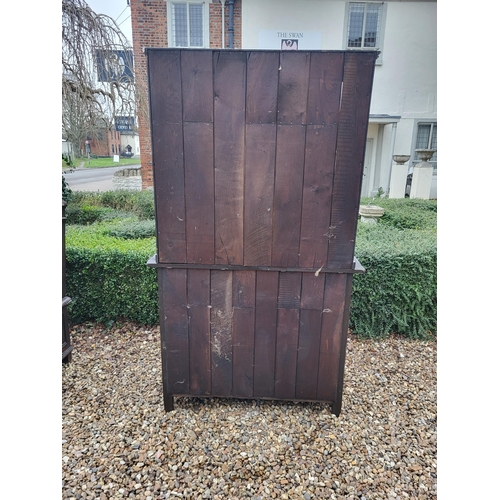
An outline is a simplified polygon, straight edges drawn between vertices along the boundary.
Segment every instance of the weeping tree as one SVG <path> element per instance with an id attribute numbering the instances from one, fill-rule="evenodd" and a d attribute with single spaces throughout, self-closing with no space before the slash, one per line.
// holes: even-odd
<path id="1" fill-rule="evenodd" d="M 135 116 L 135 107 L 136 89 L 132 71 L 132 46 L 111 17 L 101 14 L 97 14 L 82 0 L 62 0 L 62 131 L 65 138 L 72 143 L 75 152 L 79 152 L 82 142 L 89 136 L 95 139 L 103 129 L 111 130 L 115 116 Z"/>

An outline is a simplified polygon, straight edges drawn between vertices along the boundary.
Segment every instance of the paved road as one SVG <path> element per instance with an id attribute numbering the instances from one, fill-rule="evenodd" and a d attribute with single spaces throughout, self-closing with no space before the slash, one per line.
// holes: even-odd
<path id="1" fill-rule="evenodd" d="M 77 191 L 109 191 L 113 190 L 113 185 L 112 181 L 114 173 L 118 170 L 129 167 L 135 167 L 141 165 L 129 165 L 125 166 L 90 169 L 77 169 L 70 173 L 63 174 L 68 184 L 70 189 Z"/>

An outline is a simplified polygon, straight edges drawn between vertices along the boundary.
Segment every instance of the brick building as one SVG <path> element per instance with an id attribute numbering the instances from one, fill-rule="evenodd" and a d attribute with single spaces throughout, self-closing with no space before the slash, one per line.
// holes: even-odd
<path id="1" fill-rule="evenodd" d="M 403 197 L 408 174 L 419 161 L 417 149 L 436 149 L 430 161 L 433 167 L 430 197 L 437 198 L 437 0 L 404 1 L 398 0 L 375 1 L 317 0 L 130 0 L 135 72 L 139 91 L 136 101 L 141 155 L 143 189 L 153 187 L 152 156 L 148 102 L 147 65 L 144 49 L 168 47 L 261 50 L 377 50 L 380 54 L 376 62 L 366 146 L 362 195 L 371 197 L 382 191 L 392 197 Z M 393 155 L 407 155 L 411 158 L 403 165 L 395 165 Z"/>
<path id="2" fill-rule="evenodd" d="M 109 130 L 103 129 L 102 131 L 98 131 L 95 138 L 88 136 L 87 141 L 83 141 L 81 145 L 81 151 L 83 155 L 87 156 L 87 148 L 86 150 L 87 142 L 90 147 L 90 155 L 96 155 L 100 157 L 111 157 L 115 155 L 120 155 L 122 150 L 120 132 L 113 130 Z"/>
<path id="3" fill-rule="evenodd" d="M 152 155 L 148 100 L 147 65 L 144 48 L 162 48 L 172 46 L 211 48 L 241 48 L 241 0 L 214 0 L 202 2 L 172 2 L 168 0 L 130 0 L 135 72 L 139 94 L 137 98 L 137 107 L 139 123 L 139 138 L 141 154 L 141 164 L 143 189 L 152 188 L 153 184 L 152 169 Z M 225 35 L 223 44 L 222 30 L 223 18 L 225 27 L 224 31 Z"/>

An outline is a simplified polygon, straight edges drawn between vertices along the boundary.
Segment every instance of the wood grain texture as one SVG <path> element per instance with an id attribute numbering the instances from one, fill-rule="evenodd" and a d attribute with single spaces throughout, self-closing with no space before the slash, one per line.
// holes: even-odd
<path id="1" fill-rule="evenodd" d="M 310 63 L 310 53 L 299 51 L 295 52 L 292 51 L 288 52 L 281 52 L 280 57 L 280 68 L 278 96 L 278 123 L 291 125 L 292 124 L 306 124 L 307 116 L 307 101 L 309 81 Z"/>
<path id="2" fill-rule="evenodd" d="M 252 123 L 269 124 L 276 123 L 277 117 L 277 98 L 279 67 L 279 59 L 280 55 L 278 51 L 268 52 L 256 51 L 248 53 L 247 70 L 246 123 Z"/>
<path id="3" fill-rule="evenodd" d="M 246 79 L 246 54 L 242 52 L 214 52 L 214 140 L 215 182 L 215 263 L 238 264 L 243 264 L 244 156 Z"/>
<path id="4" fill-rule="evenodd" d="M 336 126 L 320 126 L 312 125 L 307 127 L 306 145 L 304 169 L 304 181 L 302 203 L 302 210 L 299 267 L 327 267 L 328 245 L 328 235 L 332 202 L 332 191 L 334 162 L 336 142 Z"/>
<path id="5" fill-rule="evenodd" d="M 183 110 L 183 120 L 187 122 L 213 122 L 213 66 L 212 53 L 209 51 L 190 50 L 181 52 L 181 67 Z"/>
<path id="6" fill-rule="evenodd" d="M 164 316 L 165 368 L 168 372 L 166 391 L 171 394 L 189 394 L 189 340 L 186 285 L 187 271 L 181 269 L 177 270 L 164 270 L 161 284 Z"/>
<path id="7" fill-rule="evenodd" d="M 255 353 L 254 357 L 255 361 L 254 374 L 254 395 L 261 397 L 274 397 L 274 379 L 276 347 L 277 317 L 277 307 L 278 285 L 279 273 L 275 272 L 257 272 L 256 291 L 255 332 Z"/>
<path id="8" fill-rule="evenodd" d="M 190 394 L 201 395 L 207 395 L 211 393 L 210 322 L 210 270 L 188 270 L 188 297 L 189 339 Z"/>
<path id="9" fill-rule="evenodd" d="M 244 220 L 244 264 L 249 266 L 256 265 L 271 265 L 273 214 L 274 180 L 276 148 L 276 126 L 271 124 L 246 124 L 246 148 Z"/>
<path id="10" fill-rule="evenodd" d="M 213 125 L 208 123 L 185 122 L 184 128 L 185 188 L 186 218 L 186 262 L 195 263 L 213 264 L 215 260 L 215 239 L 214 210 L 215 206 L 214 197 L 213 139 Z"/>
<path id="11" fill-rule="evenodd" d="M 272 265 L 286 267 L 299 267 L 299 252 L 304 168 L 305 138 L 306 126 L 297 125 L 278 125 L 277 130 L 277 136 L 275 176 L 275 187 L 273 213 L 272 258 Z"/>
<path id="12" fill-rule="evenodd" d="M 155 131 L 155 139 L 153 143 L 154 165 L 154 175 L 157 186 L 154 193 L 156 209 L 157 225 L 157 239 L 158 257 L 160 262 L 169 262 L 186 263 L 186 243 L 184 175 L 183 129 L 181 123 L 165 123 L 160 129 Z"/>
<path id="13" fill-rule="evenodd" d="M 233 340 L 233 333 L 232 282 L 232 272 L 222 271 L 211 271 L 211 355 L 212 389 L 213 394 L 218 395 L 232 395 Z"/>
<path id="14" fill-rule="evenodd" d="M 346 53 L 344 61 L 344 76 L 341 108 L 339 112 L 339 125 L 335 166 L 335 179 L 333 189 L 333 197 L 335 201 L 332 205 L 328 254 L 328 267 L 341 267 L 352 266 L 354 251 L 365 150 L 374 67 L 375 54 L 367 53 Z"/>

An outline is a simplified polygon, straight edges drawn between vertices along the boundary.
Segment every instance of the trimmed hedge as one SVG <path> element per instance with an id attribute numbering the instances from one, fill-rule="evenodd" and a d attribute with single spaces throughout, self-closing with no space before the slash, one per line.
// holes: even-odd
<path id="1" fill-rule="evenodd" d="M 433 203 L 421 200 L 397 200 L 377 199 L 374 204 L 386 207 L 385 221 L 375 225 L 359 223 L 355 255 L 366 269 L 366 274 L 354 275 L 349 326 L 353 332 L 364 337 L 380 338 L 392 333 L 399 333 L 412 338 L 421 339 L 436 335 L 437 321 L 437 262 L 436 209 L 432 207 Z M 156 269 L 147 266 L 146 262 L 156 252 L 155 238 L 128 239 L 123 235 L 133 227 L 141 227 L 137 232 L 147 231 L 146 226 L 136 226 L 137 218 L 122 221 L 99 222 L 88 226 L 68 226 L 66 232 L 67 292 L 73 301 L 68 307 L 70 321 L 75 324 L 87 321 L 108 322 L 124 318 L 144 324 L 155 324 L 159 323 L 157 275 Z M 413 226 L 421 229 L 400 229 L 404 226 Z"/>
<path id="2" fill-rule="evenodd" d="M 425 339 L 436 334 L 437 322 L 437 249 L 436 234 L 429 231 L 405 230 L 403 231 L 381 225 L 359 224 L 356 247 L 356 256 L 366 270 L 363 275 L 354 275 L 350 317 L 350 327 L 353 332 L 365 337 L 383 337 L 391 333 L 399 333 L 412 338 Z"/>
<path id="3" fill-rule="evenodd" d="M 146 266 L 147 261 L 155 252 L 155 239 L 126 240 L 103 235 L 102 229 L 75 227 L 69 226 L 67 230 L 66 247 L 66 282 L 67 294 L 72 300 L 68 307 L 68 312 L 71 323 L 76 324 L 88 321 L 107 322 L 124 318 L 144 324 L 157 324 L 159 320 L 158 311 L 158 293 L 156 269 Z"/>

